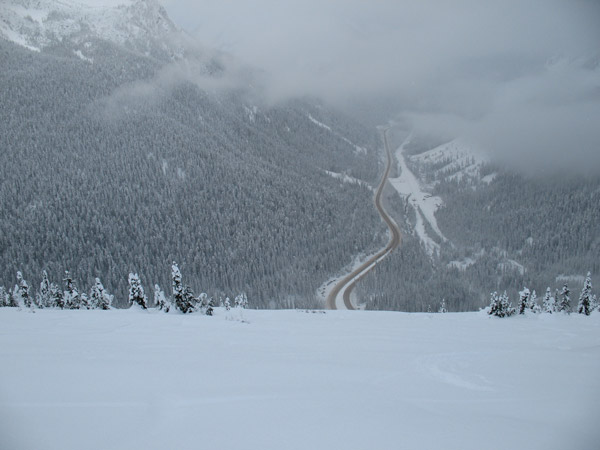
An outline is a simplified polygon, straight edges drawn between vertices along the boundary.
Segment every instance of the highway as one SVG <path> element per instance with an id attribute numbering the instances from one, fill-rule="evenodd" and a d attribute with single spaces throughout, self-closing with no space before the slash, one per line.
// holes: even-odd
<path id="1" fill-rule="evenodd" d="M 387 137 L 388 129 L 383 130 L 383 140 L 385 149 L 387 156 L 387 165 L 381 181 L 377 189 L 374 200 L 376 208 L 390 230 L 390 239 L 386 247 L 381 250 L 337 283 L 330 292 L 327 298 L 327 309 L 338 309 L 337 299 L 341 293 L 343 300 L 343 307 L 350 310 L 356 309 L 351 300 L 351 293 L 357 283 L 371 270 L 375 267 L 376 263 L 382 260 L 398 247 L 401 242 L 401 234 L 397 225 L 385 210 L 381 202 L 382 194 L 389 177 L 393 160 Z"/>

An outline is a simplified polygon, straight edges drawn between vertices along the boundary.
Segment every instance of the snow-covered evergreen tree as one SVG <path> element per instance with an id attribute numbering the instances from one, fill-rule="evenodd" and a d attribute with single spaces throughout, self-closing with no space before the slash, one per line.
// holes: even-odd
<path id="1" fill-rule="evenodd" d="M 529 301 L 529 309 L 533 312 L 538 314 L 541 310 L 540 306 L 537 301 L 537 295 L 535 290 L 532 291 Z"/>
<path id="2" fill-rule="evenodd" d="M 93 309 L 93 308 L 90 303 L 88 296 L 85 292 L 82 292 L 80 295 L 80 309 Z"/>
<path id="3" fill-rule="evenodd" d="M 175 305 L 183 314 L 188 313 L 193 311 L 193 304 L 190 300 L 188 291 L 182 282 L 182 276 L 177 264 L 173 261 L 172 268 L 172 281 L 173 297 Z"/>
<path id="4" fill-rule="evenodd" d="M 0 286 L 0 307 L 6 307 L 10 306 L 10 302 L 9 295 L 4 286 Z"/>
<path id="5" fill-rule="evenodd" d="M 565 283 L 560 294 L 560 300 L 558 297 L 554 300 L 557 302 L 556 311 L 569 313 L 571 312 L 570 297 L 570 291 L 566 283 Z"/>
<path id="6" fill-rule="evenodd" d="M 591 288 L 592 290 L 591 274 L 589 271 L 587 275 L 579 298 L 578 307 L 578 313 L 587 315 L 591 315 L 590 314 L 593 308 L 592 305 L 592 297 Z"/>
<path id="7" fill-rule="evenodd" d="M 488 314 L 500 317 L 503 317 L 504 315 L 502 311 L 502 307 L 500 299 L 497 292 L 495 291 L 490 294 L 490 306 L 489 304 Z"/>
<path id="8" fill-rule="evenodd" d="M 33 307 L 33 301 L 30 292 L 28 283 L 24 279 L 20 271 L 16 273 L 17 283 L 13 291 L 13 296 L 14 300 L 19 306 L 23 306 L 29 308 Z"/>
<path id="9" fill-rule="evenodd" d="M 199 296 L 196 303 L 196 309 L 205 314 L 208 307 L 211 300 L 209 298 L 207 294 L 203 292 Z"/>
<path id="10" fill-rule="evenodd" d="M 248 301 L 247 297 L 245 293 L 242 293 L 237 296 L 236 296 L 234 301 L 235 303 L 235 307 L 245 309 L 248 305 Z"/>
<path id="11" fill-rule="evenodd" d="M 51 306 L 50 293 L 50 282 L 48 278 L 47 270 L 44 270 L 42 274 L 42 280 L 40 284 L 40 288 L 36 296 L 36 302 L 38 307 L 42 308 Z"/>
<path id="12" fill-rule="evenodd" d="M 501 302 L 506 316 L 510 316 L 515 314 L 516 312 L 515 308 L 514 308 L 509 300 L 509 298 L 506 291 L 505 290 L 503 294 L 501 297 Z"/>
<path id="13" fill-rule="evenodd" d="M 444 297 L 441 302 L 440 307 L 438 312 L 441 313 L 445 313 L 447 312 L 446 305 Z"/>
<path id="14" fill-rule="evenodd" d="M 193 312 L 197 309 L 198 305 L 198 299 L 195 298 L 193 291 L 190 287 L 186 285 L 184 291 L 185 303 L 190 306 L 187 307 L 189 308 L 188 312 Z"/>
<path id="15" fill-rule="evenodd" d="M 214 311 L 214 301 L 212 297 L 210 299 L 209 297 L 208 303 L 206 307 L 205 314 L 209 316 L 212 316 Z"/>
<path id="16" fill-rule="evenodd" d="M 525 286 L 523 290 L 519 292 L 520 297 L 519 306 L 519 314 L 525 314 L 525 310 L 529 309 L 530 296 L 530 292 L 528 288 L 527 289 Z"/>
<path id="17" fill-rule="evenodd" d="M 496 292 L 491 293 L 491 298 L 490 305 L 488 311 L 488 315 L 493 315 L 499 317 L 505 317 L 513 315 L 515 312 L 515 310 L 510 303 L 506 290 L 503 295 L 499 296 Z"/>
<path id="18" fill-rule="evenodd" d="M 128 277 L 129 289 L 129 293 L 128 298 L 130 307 L 135 305 L 139 306 L 143 309 L 147 309 L 147 298 L 146 296 L 138 274 L 130 273 Z"/>
<path id="19" fill-rule="evenodd" d="M 229 297 L 226 297 L 224 304 L 226 310 L 229 311 L 231 308 L 231 303 Z"/>
<path id="20" fill-rule="evenodd" d="M 159 285 L 155 283 L 154 290 L 154 303 L 156 308 L 163 311 L 167 313 L 171 310 L 172 306 L 170 300 L 166 298 L 165 292 L 161 290 Z"/>
<path id="21" fill-rule="evenodd" d="M 20 295 L 20 291 L 17 283 L 9 293 L 10 294 L 9 296 L 10 306 L 13 307 L 21 308 L 23 305 L 22 299 Z"/>
<path id="22" fill-rule="evenodd" d="M 68 309 L 80 309 L 81 305 L 80 300 L 81 302 L 80 295 L 72 278 L 68 270 L 65 273 L 65 277 L 63 280 L 65 284 L 65 289 L 63 293 L 63 297 L 64 307 Z"/>
<path id="23" fill-rule="evenodd" d="M 63 309 L 66 307 L 64 299 L 64 295 L 62 290 L 60 290 L 59 286 L 54 283 L 50 283 L 50 306 L 56 308 Z"/>
<path id="24" fill-rule="evenodd" d="M 546 313 L 553 313 L 555 309 L 555 299 L 551 294 L 551 289 L 552 288 L 548 287 L 547 288 L 545 295 L 543 299 L 543 311 Z"/>
<path id="25" fill-rule="evenodd" d="M 96 309 L 109 310 L 112 304 L 113 296 L 109 294 L 105 289 L 99 278 L 95 278 L 95 282 L 90 291 L 90 307 Z"/>

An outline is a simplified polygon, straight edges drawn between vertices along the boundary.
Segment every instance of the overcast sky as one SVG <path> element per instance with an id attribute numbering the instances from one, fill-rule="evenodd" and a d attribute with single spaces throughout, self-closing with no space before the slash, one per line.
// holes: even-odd
<path id="1" fill-rule="evenodd" d="M 318 95 L 341 106 L 360 101 L 385 102 L 414 128 L 458 135 L 510 159 L 515 155 L 526 164 L 541 164 L 549 160 L 570 165 L 582 164 L 590 157 L 600 169 L 600 1 L 594 0 L 440 0 L 434 1 L 282 0 L 161 0 L 172 19 L 206 45 L 227 51 L 243 61 L 265 70 L 272 99 L 304 94 Z"/>

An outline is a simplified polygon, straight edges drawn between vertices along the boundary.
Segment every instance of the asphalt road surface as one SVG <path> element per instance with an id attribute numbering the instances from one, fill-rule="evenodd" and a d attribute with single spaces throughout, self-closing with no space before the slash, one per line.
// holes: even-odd
<path id="1" fill-rule="evenodd" d="M 383 133 L 384 146 L 387 154 L 387 166 L 375 196 L 375 205 L 382 218 L 386 223 L 390 231 L 391 237 L 386 247 L 361 265 L 337 283 L 331 291 L 327 298 L 327 307 L 330 309 L 337 309 L 336 300 L 342 291 L 344 307 L 350 310 L 356 309 L 351 301 L 350 295 L 357 282 L 375 267 L 376 263 L 384 258 L 397 248 L 401 241 L 401 234 L 399 228 L 387 213 L 383 207 L 381 201 L 382 193 L 388 179 L 393 160 L 387 137 L 387 128 Z"/>

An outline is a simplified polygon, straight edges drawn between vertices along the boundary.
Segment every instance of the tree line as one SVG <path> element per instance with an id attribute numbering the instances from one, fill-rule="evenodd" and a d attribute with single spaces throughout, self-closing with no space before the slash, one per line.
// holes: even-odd
<path id="1" fill-rule="evenodd" d="M 69 271 L 65 271 L 65 276 L 62 287 L 58 284 L 49 280 L 48 273 L 44 270 L 39 288 L 34 292 L 19 270 L 16 274 L 16 283 L 14 288 L 7 290 L 4 286 L 0 286 L 0 307 L 71 309 L 95 309 L 108 310 L 113 308 L 114 297 L 104 287 L 100 279 L 96 278 L 88 292 L 79 290 Z M 207 315 L 213 315 L 214 307 L 219 306 L 229 310 L 232 305 L 229 297 L 221 298 L 216 300 L 205 293 L 195 296 L 191 288 L 183 283 L 182 275 L 177 263 L 173 262 L 171 269 L 172 296 L 167 296 L 158 284 L 154 284 L 154 293 L 153 300 L 149 299 L 137 273 L 128 273 L 128 297 L 127 304 L 129 308 L 133 307 L 146 309 L 154 307 L 167 313 L 177 311 L 184 313 L 200 312 Z M 233 305 L 237 308 L 245 308 L 249 305 L 246 293 L 241 293 L 235 296 Z"/>
<path id="2" fill-rule="evenodd" d="M 488 314 L 499 317 L 508 317 L 518 313 L 522 315 L 527 312 L 538 313 L 563 313 L 570 314 L 573 310 L 570 296 L 571 292 L 566 282 L 560 291 L 556 289 L 553 295 L 551 288 L 547 287 L 545 294 L 540 305 L 535 289 L 531 292 L 526 286 L 519 294 L 519 298 L 516 307 L 512 305 L 506 291 L 500 295 L 496 292 L 492 292 L 490 304 L 487 310 Z M 600 311 L 600 304 L 595 294 L 592 293 L 591 273 L 588 272 L 581 291 L 576 309 L 577 313 L 589 316 L 592 312 L 596 310 Z"/>

